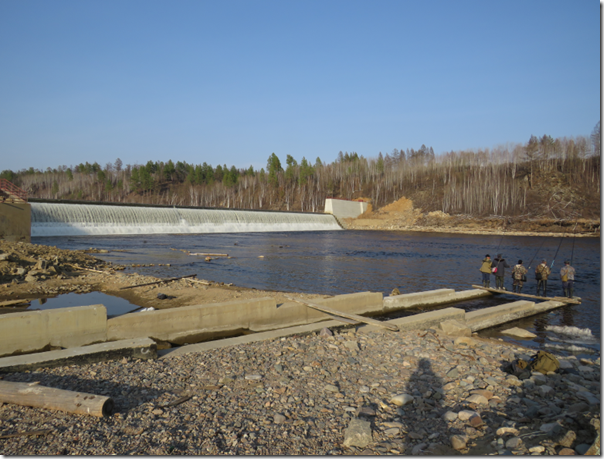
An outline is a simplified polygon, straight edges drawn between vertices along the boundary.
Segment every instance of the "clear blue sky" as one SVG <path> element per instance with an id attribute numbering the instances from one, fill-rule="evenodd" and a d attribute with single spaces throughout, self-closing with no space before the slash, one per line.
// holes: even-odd
<path id="1" fill-rule="evenodd" d="M 432 146 L 436 154 L 452 150 L 490 148 L 509 142 L 526 142 L 531 134 L 555 137 L 589 135 L 600 118 L 600 3 L 596 0 L 516 0 L 500 2 L 479 0 L 316 0 L 118 0 L 1 0 L 0 9 L 0 170 L 51 167 L 97 161 L 103 166 L 119 157 L 126 164 L 143 164 L 148 160 L 173 160 L 260 169 L 274 151 L 284 164 L 287 153 L 297 159 L 333 161 L 340 150 L 371 157 L 397 149 Z"/>

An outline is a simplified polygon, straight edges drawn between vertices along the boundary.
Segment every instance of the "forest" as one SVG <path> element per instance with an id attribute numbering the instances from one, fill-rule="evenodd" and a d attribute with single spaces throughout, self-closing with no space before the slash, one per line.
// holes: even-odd
<path id="1" fill-rule="evenodd" d="M 32 167 L 19 171 L 3 170 L 0 175 L 26 191 L 30 197 L 49 199 L 155 204 L 219 208 L 323 212 L 325 198 L 369 199 L 375 210 L 404 196 L 425 212 L 439 210 L 448 214 L 478 217 L 497 216 L 566 219 L 600 218 L 600 125 L 599 121 L 591 135 L 568 138 L 553 138 L 549 135 L 531 136 L 525 144 L 510 144 L 489 149 L 454 151 L 436 155 L 431 147 L 397 149 L 368 159 L 354 152 L 340 152 L 330 164 L 317 157 L 313 162 L 303 157 L 298 161 L 287 153 L 284 164 L 276 153 L 269 154 L 265 168 L 257 170 L 224 165 L 192 164 L 182 161 L 149 161 L 145 164 L 124 164 L 120 158 L 103 166 L 96 162 L 39 170 Z"/>

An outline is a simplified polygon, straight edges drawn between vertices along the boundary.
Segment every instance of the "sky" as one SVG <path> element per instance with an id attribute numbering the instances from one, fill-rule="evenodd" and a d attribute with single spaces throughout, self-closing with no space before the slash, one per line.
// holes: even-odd
<path id="1" fill-rule="evenodd" d="M 526 143 L 531 135 L 559 137 L 589 136 L 600 118 L 601 90 L 600 4 L 598 0 L 509 0 L 501 2 L 478 0 L 211 0 L 1 0 L 0 5 L 0 170 L 42 169 L 97 162 L 103 166 L 120 158 L 124 164 L 144 164 L 149 160 L 234 165 L 238 168 L 264 168 L 273 151 L 284 165 L 286 156 L 332 162 L 340 151 L 355 152 L 369 158 L 398 149 L 433 147 L 435 153 L 494 147 L 511 143 Z"/>

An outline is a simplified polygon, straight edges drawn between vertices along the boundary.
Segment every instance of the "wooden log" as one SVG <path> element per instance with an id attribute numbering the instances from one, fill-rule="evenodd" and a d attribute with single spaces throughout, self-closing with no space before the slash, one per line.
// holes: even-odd
<path id="1" fill-rule="evenodd" d="M 197 283 L 205 285 L 210 285 L 213 283 L 196 279 L 188 278 L 189 283 L 190 282 Z"/>
<path id="2" fill-rule="evenodd" d="M 114 403 L 110 397 L 96 395 L 82 392 L 78 392 L 41 386 L 37 383 L 24 383 L 5 381 L 0 381 L 0 403 L 9 403 L 26 406 L 57 410 L 78 414 L 85 414 L 100 417 L 111 415 L 113 413 Z"/>
<path id="3" fill-rule="evenodd" d="M 305 300 L 300 300 L 287 295 L 283 295 L 290 300 L 307 306 L 325 313 L 329 315 L 333 315 L 342 317 L 367 324 L 373 325 L 388 329 L 392 331 L 399 331 L 399 329 L 396 325 L 390 324 L 358 315 L 335 310 L 326 306 Z"/>
<path id="4" fill-rule="evenodd" d="M 139 284 L 131 286 L 122 287 L 119 289 L 127 289 L 145 286 L 158 284 L 166 282 L 169 282 L 182 279 L 187 279 L 192 277 L 196 277 L 197 274 L 190 274 L 192 275 L 180 276 L 181 277 L 168 278 L 148 283 Z"/>
<path id="5" fill-rule="evenodd" d="M 534 295 L 518 293 L 513 292 L 506 290 L 501 290 L 493 288 L 489 288 L 476 285 L 472 285 L 473 288 L 478 289 L 486 290 L 493 293 L 504 294 L 515 296 L 537 299 L 548 301 L 557 301 L 569 304 L 581 304 L 581 298 L 577 297 L 571 298 L 554 296 L 556 297 L 543 297 Z"/>

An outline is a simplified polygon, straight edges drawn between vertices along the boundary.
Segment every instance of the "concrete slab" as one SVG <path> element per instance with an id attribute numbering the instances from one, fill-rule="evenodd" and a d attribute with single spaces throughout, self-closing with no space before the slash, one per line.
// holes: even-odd
<path id="1" fill-rule="evenodd" d="M 39 311 L 26 311 L 0 315 L 0 357 L 40 351 L 51 346 L 58 346 L 67 348 L 81 346 L 93 343 L 106 341 L 106 308 L 102 305 L 87 306 L 45 310 Z"/>
<path id="2" fill-rule="evenodd" d="M 18 372 L 40 368 L 48 368 L 78 364 L 83 364 L 127 358 L 144 359 L 157 359 L 157 351 L 155 342 L 148 338 L 138 338 L 104 343 L 68 349 L 0 358 L 0 373 Z"/>
<path id="3" fill-rule="evenodd" d="M 436 329 L 440 329 L 440 323 L 449 320 L 456 320 L 463 323 L 465 322 L 465 311 L 457 308 L 442 309 L 391 320 L 387 322 L 398 326 L 400 331 L 417 330 L 422 330 L 431 328 Z M 388 333 L 392 333 L 382 328 L 372 325 L 365 325 L 358 328 L 358 331 L 363 333 L 381 331 Z"/>
<path id="4" fill-rule="evenodd" d="M 415 307 L 441 304 L 442 300 L 456 292 L 452 289 L 438 289 L 436 290 L 391 296 L 383 298 L 383 308 L 384 312 L 388 312 Z"/>
<path id="5" fill-rule="evenodd" d="M 534 303 L 529 301 L 523 300 L 502 305 L 470 312 L 466 313 L 466 322 L 473 332 L 498 325 L 535 314 L 539 312 L 534 307 Z"/>

